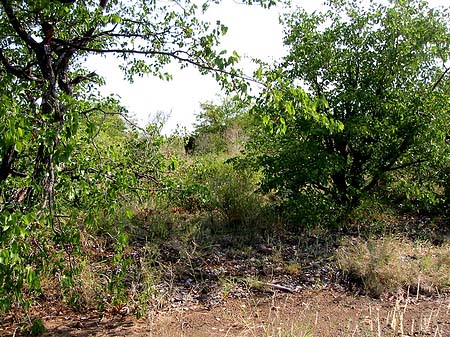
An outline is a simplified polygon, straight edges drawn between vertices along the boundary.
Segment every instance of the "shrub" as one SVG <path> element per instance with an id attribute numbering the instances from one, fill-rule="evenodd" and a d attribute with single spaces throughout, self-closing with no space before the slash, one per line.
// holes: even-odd
<path id="1" fill-rule="evenodd" d="M 209 222 L 213 229 L 245 230 L 265 224 L 267 219 L 261 196 L 256 193 L 259 178 L 256 173 L 248 169 L 237 169 L 230 163 L 225 162 L 219 158 L 210 155 L 202 157 L 197 157 L 197 161 L 184 172 L 179 182 L 175 184 L 170 197 L 176 205 L 192 212 L 198 212 L 204 214 L 208 214 Z"/>
<path id="2" fill-rule="evenodd" d="M 248 230 L 262 224 L 262 210 L 260 197 L 255 193 L 256 187 L 255 174 L 248 170 L 236 170 L 231 164 L 223 163 L 219 163 L 211 168 L 211 173 L 208 184 L 210 186 L 212 198 L 212 207 L 219 212 L 224 222 L 230 229 L 239 230 Z"/>
<path id="3" fill-rule="evenodd" d="M 381 4 L 362 5 L 354 1 L 329 1 L 330 8 L 327 12 L 311 14 L 300 9 L 284 17 L 285 33 L 284 43 L 288 49 L 287 55 L 271 68 L 264 65 L 255 74 L 266 84 L 256 101 L 252 111 L 261 121 L 262 126 L 250 139 L 251 147 L 264 174 L 263 185 L 268 189 L 276 191 L 287 200 L 297 200 L 301 204 L 305 199 L 323 197 L 324 202 L 334 201 L 334 205 L 327 205 L 334 218 L 343 219 L 367 197 L 371 195 L 386 178 L 416 167 L 430 173 L 437 157 L 441 162 L 449 151 L 448 133 L 448 81 L 442 79 L 447 72 L 443 61 L 448 58 L 448 38 L 450 34 L 448 12 L 429 9 L 425 1 L 392 1 Z M 423 193 L 426 180 L 422 178 L 421 185 L 408 187 L 411 197 L 433 204 L 434 193 Z M 409 172 L 403 176 L 411 186 L 417 176 Z"/>
<path id="4" fill-rule="evenodd" d="M 448 245 L 438 247 L 423 243 L 414 243 L 405 239 L 389 237 L 381 239 L 373 239 L 365 242 L 358 239 L 346 239 L 336 253 L 336 261 L 339 268 L 353 281 L 359 280 L 366 291 L 371 295 L 376 296 L 408 289 L 411 291 L 429 293 L 440 292 L 450 287 L 450 250 Z"/>

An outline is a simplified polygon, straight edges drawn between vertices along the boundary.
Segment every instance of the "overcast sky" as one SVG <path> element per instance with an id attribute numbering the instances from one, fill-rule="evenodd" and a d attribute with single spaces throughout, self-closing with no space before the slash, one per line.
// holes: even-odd
<path id="1" fill-rule="evenodd" d="M 101 90 L 106 94 L 113 93 L 119 94 L 122 102 L 137 119 L 142 126 L 152 119 L 159 112 L 163 112 L 170 116 L 164 130 L 167 134 L 179 127 L 185 127 L 190 130 L 195 119 L 195 114 L 199 112 L 199 103 L 207 101 L 219 102 L 220 88 L 210 75 L 201 76 L 195 68 L 189 68 L 181 70 L 175 65 L 171 68 L 174 79 L 169 82 L 150 77 L 137 78 L 134 83 L 130 84 L 124 80 L 122 74 L 114 63 L 100 59 L 100 61 L 93 61 L 91 67 L 100 75 L 105 76 L 107 85 Z M 264 9 L 257 6 L 250 6 L 239 4 L 232 0 L 224 0 L 219 4 L 214 6 L 209 10 L 207 18 L 213 22 L 219 20 L 229 28 L 228 32 L 222 40 L 221 48 L 231 51 L 235 50 L 243 57 L 254 57 L 269 61 L 278 59 L 283 56 L 284 50 L 282 43 L 282 28 L 278 22 L 278 18 L 281 8 Z M 321 0 L 306 0 L 300 2 L 306 10 L 310 11 L 322 9 Z M 450 5 L 450 0 L 429 0 L 430 6 Z M 249 75 L 252 69 L 248 69 Z"/>

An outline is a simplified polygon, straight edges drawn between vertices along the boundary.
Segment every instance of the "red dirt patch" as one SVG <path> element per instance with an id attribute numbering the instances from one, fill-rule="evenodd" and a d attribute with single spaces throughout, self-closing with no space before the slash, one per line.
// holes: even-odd
<path id="1" fill-rule="evenodd" d="M 42 317 L 47 331 L 44 336 L 75 336 L 79 337 L 96 336 L 131 336 L 135 337 L 146 336 L 168 337 L 177 336 L 193 337 L 246 336 L 319 336 L 324 337 L 347 336 L 450 336 L 450 301 L 449 297 L 431 298 L 419 298 L 413 297 L 384 300 L 377 300 L 361 296 L 356 297 L 347 293 L 334 290 L 309 290 L 292 294 L 277 293 L 272 295 L 254 296 L 244 299 L 230 299 L 210 310 L 197 306 L 178 308 L 170 311 L 150 312 L 147 317 L 137 320 L 132 316 L 109 315 L 103 316 L 95 312 L 84 316 L 67 312 Z M 11 328 L 0 328 L 0 336 L 11 336 L 15 331 Z"/>

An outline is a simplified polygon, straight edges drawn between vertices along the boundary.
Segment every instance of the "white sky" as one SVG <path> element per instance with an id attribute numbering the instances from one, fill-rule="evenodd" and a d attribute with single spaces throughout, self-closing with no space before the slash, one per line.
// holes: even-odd
<path id="1" fill-rule="evenodd" d="M 105 77 L 107 85 L 102 89 L 103 94 L 115 93 L 120 95 L 122 104 L 128 108 L 131 113 L 135 115 L 140 124 L 144 125 L 153 118 L 159 111 L 170 115 L 163 132 L 169 133 L 178 127 L 185 127 L 190 130 L 195 119 L 195 114 L 200 111 L 199 103 L 212 100 L 219 103 L 220 87 L 210 75 L 201 76 L 196 69 L 192 67 L 181 70 L 175 65 L 170 67 L 174 79 L 168 82 L 151 77 L 137 78 L 133 84 L 126 82 L 117 66 L 112 62 L 101 59 L 91 62 L 91 67 L 100 75 Z M 219 20 L 229 28 L 228 32 L 222 40 L 221 48 L 230 51 L 236 50 L 243 57 L 255 57 L 268 61 L 280 58 L 284 52 L 282 42 L 282 28 L 278 21 L 278 17 L 282 8 L 263 9 L 257 6 L 248 6 L 239 4 L 231 0 L 222 0 L 221 4 L 212 6 L 208 13 L 207 18 L 212 22 Z M 297 0 L 306 10 L 310 11 L 323 9 L 321 0 Z M 429 0 L 430 6 L 450 6 L 450 0 Z M 251 74 L 251 68 L 247 74 Z"/>

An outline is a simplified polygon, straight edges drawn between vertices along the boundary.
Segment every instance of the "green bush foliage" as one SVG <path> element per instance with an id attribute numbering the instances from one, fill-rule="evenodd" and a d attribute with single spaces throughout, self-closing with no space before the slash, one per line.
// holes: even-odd
<path id="1" fill-rule="evenodd" d="M 264 129 L 256 130 L 251 142 L 257 162 L 264 171 L 263 188 L 274 191 L 290 205 L 297 201 L 298 208 L 311 214 L 320 212 L 322 219 L 326 214 L 331 223 L 338 223 L 367 196 L 387 181 L 405 179 L 407 185 L 393 184 L 389 188 L 403 188 L 409 197 L 434 202 L 432 198 L 442 199 L 445 193 L 435 193 L 446 188 L 449 146 L 446 138 L 449 133 L 449 83 L 445 63 L 449 57 L 450 32 L 448 12 L 428 8 L 425 1 L 391 1 L 387 4 L 361 5 L 354 1 L 331 1 L 329 11 L 310 14 L 300 9 L 284 17 L 286 35 L 284 41 L 289 51 L 287 56 L 270 69 L 262 67 L 256 74 L 267 85 L 257 100 L 253 112 L 262 122 Z M 427 180 L 429 175 L 437 175 L 427 189 Z"/>
<path id="2" fill-rule="evenodd" d="M 224 99 L 218 104 L 214 104 L 210 102 L 201 103 L 201 111 L 197 116 L 197 122 L 195 125 L 195 152 L 202 154 L 216 154 L 225 153 L 229 156 L 239 155 L 247 139 L 246 134 L 250 124 L 250 118 L 248 110 L 241 101 L 229 97 Z"/>
<path id="3" fill-rule="evenodd" d="M 177 184 L 170 197 L 177 205 L 191 212 L 197 212 L 201 214 L 209 214 L 209 222 L 214 230 L 247 231 L 251 231 L 256 227 L 264 225 L 266 220 L 263 216 L 264 209 L 261 196 L 257 194 L 259 176 L 250 170 L 234 168 L 233 164 L 225 162 L 223 158 L 210 155 L 202 156 L 198 156 L 195 161 L 187 170 L 184 176 Z"/>

